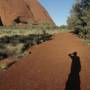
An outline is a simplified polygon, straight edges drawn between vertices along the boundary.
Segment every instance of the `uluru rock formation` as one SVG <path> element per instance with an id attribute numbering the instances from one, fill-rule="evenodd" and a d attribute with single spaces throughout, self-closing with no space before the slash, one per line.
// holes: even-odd
<path id="1" fill-rule="evenodd" d="M 31 20 L 32 22 L 33 20 L 33 24 L 39 24 L 43 22 L 47 22 L 51 25 L 55 25 L 53 21 L 46 10 L 45 9 L 37 0 L 0 0 L 0 25 L 9 26 L 13 24 L 13 23 L 17 23 L 17 24 L 21 23 L 25 23 L 24 24 Z"/>

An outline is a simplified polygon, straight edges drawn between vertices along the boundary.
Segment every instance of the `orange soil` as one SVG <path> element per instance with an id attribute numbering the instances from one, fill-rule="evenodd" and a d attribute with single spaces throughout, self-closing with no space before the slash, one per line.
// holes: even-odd
<path id="1" fill-rule="evenodd" d="M 79 39 L 74 35 L 73 35 L 70 33 L 62 33 L 55 35 L 54 39 L 50 41 L 44 43 L 40 45 L 35 46 L 31 49 L 29 50 L 33 53 L 32 54 L 24 58 L 18 62 L 16 63 L 6 71 L 0 72 L 0 90 L 65 90 L 66 83 L 68 79 L 71 68 L 71 60 L 68 54 L 76 51 L 77 52 L 79 57 L 80 57 L 81 67 L 80 77 L 80 81 L 78 84 L 80 85 L 81 89 L 82 90 L 90 90 L 90 60 L 90 55 L 89 57 L 90 51 L 90 47 L 81 43 L 80 39 Z M 68 90 L 67 88 L 66 90 Z M 74 88 L 73 90 L 75 90 Z M 78 90 L 80 90 L 79 88 Z"/>

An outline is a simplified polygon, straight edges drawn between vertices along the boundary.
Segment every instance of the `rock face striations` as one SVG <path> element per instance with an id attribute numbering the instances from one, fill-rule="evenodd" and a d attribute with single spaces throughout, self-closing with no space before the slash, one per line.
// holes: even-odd
<path id="1" fill-rule="evenodd" d="M 45 9 L 37 0 L 0 0 L 0 26 L 9 26 L 15 24 L 13 23 L 20 24 L 26 24 L 29 22 L 27 21 L 32 21 L 34 25 L 35 24 L 39 24 L 45 22 L 47 22 L 51 25 L 55 25 L 53 21 L 46 10 Z"/>

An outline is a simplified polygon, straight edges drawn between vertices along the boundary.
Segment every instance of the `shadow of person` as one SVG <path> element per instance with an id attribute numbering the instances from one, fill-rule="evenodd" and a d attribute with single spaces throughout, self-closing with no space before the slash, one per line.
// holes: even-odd
<path id="1" fill-rule="evenodd" d="M 72 62 L 71 67 L 71 71 L 68 77 L 68 81 L 67 79 L 65 90 L 80 90 L 80 77 L 79 72 L 80 74 L 81 68 L 80 58 L 81 57 L 77 56 L 77 52 L 73 52 L 75 53 L 69 54 L 70 59 L 71 57 Z"/>

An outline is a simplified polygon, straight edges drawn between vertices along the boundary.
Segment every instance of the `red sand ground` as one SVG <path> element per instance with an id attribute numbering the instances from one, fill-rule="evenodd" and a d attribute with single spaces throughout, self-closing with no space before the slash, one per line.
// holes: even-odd
<path id="1" fill-rule="evenodd" d="M 68 79 L 69 74 L 71 69 L 71 60 L 68 54 L 76 51 L 77 52 L 79 57 L 80 57 L 81 66 L 80 79 L 80 83 L 77 84 L 80 84 L 81 90 L 90 90 L 90 54 L 90 47 L 81 43 L 79 39 L 76 36 L 69 33 L 60 33 L 55 36 L 53 40 L 46 42 L 40 45 L 38 45 L 32 48 L 31 50 L 32 54 L 23 59 L 16 63 L 6 71 L 4 71 L 0 72 L 0 90 L 65 90 L 66 83 Z M 74 90 L 76 89 L 71 89 Z M 68 90 L 67 88 L 66 90 Z M 78 90 L 80 90 L 79 88 Z"/>

